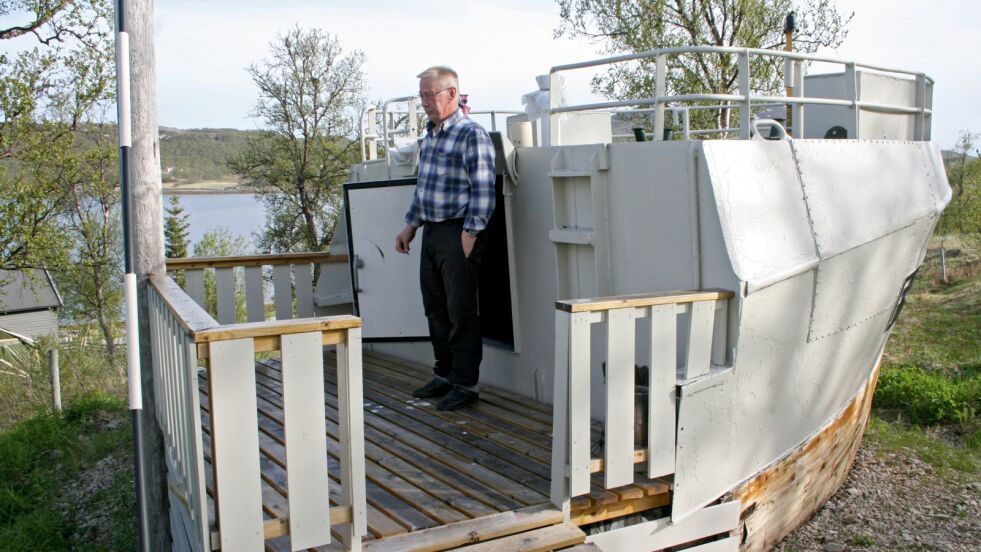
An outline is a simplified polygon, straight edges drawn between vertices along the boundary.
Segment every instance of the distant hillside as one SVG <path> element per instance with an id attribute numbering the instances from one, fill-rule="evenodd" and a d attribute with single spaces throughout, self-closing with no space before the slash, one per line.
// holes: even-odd
<path id="1" fill-rule="evenodd" d="M 235 180 L 235 176 L 229 170 L 227 164 L 228 159 L 244 151 L 248 137 L 258 132 L 229 129 L 195 129 L 185 130 L 160 127 L 161 166 L 163 181 L 168 182 L 190 183 L 213 180 Z"/>

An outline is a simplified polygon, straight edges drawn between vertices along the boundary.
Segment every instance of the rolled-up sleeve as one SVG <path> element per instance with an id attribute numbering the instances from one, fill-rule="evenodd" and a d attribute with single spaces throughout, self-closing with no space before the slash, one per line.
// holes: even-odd
<path id="1" fill-rule="evenodd" d="M 493 144 L 488 133 L 482 128 L 475 125 L 473 130 L 467 138 L 464 156 L 464 164 L 470 184 L 470 195 L 468 208 L 464 223 L 464 230 L 482 231 L 486 228 L 495 207 L 495 153 Z"/>

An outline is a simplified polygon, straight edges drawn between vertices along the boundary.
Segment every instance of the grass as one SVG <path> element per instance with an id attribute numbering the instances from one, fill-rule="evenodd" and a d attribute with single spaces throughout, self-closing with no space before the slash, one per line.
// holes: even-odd
<path id="1" fill-rule="evenodd" d="M 936 259 L 923 266 L 887 345 L 873 403 L 874 414 L 866 435 L 884 451 L 913 451 L 947 479 L 975 478 L 981 470 L 981 327 L 981 277 L 971 271 L 961 271 L 961 276 L 947 284 L 939 283 L 934 276 L 939 272 Z"/>
<path id="2" fill-rule="evenodd" d="M 0 544 L 4 551 L 65 550 L 132 550 L 136 548 L 136 530 L 133 473 L 125 459 L 131 447 L 131 435 L 122 401 L 103 395 L 95 394 L 79 398 L 61 414 L 42 414 L 17 424 L 9 431 L 0 434 Z M 94 469 L 99 461 L 113 455 L 120 456 L 124 469 L 105 468 L 107 485 L 93 493 L 86 487 L 79 488 L 80 474 Z M 87 526 L 85 522 L 101 515 L 111 519 L 111 528 Z"/>

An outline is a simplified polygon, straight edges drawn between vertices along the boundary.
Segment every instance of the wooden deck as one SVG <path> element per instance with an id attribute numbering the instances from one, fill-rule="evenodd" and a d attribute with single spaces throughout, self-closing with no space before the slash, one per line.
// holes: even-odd
<path id="1" fill-rule="evenodd" d="M 549 503 L 552 415 L 550 406 L 484 385 L 478 406 L 454 412 L 437 412 L 434 401 L 414 399 L 410 392 L 430 379 L 430 369 L 378 354 L 366 353 L 363 359 L 365 411 L 365 441 L 369 536 L 365 536 L 367 550 L 408 550 L 427 542 L 426 549 L 435 550 L 562 523 L 562 517 Z M 275 358 L 256 362 L 257 398 L 263 505 L 266 520 L 282 519 L 288 515 L 280 363 Z M 666 505 L 671 500 L 668 483 L 638 478 L 635 484 L 609 491 L 598 490 L 573 500 L 573 523 L 581 525 Z M 329 472 L 338 473 L 337 384 L 333 353 L 325 354 L 326 423 Z M 213 489 L 206 378 L 202 376 L 200 383 L 209 507 L 213 519 Z M 267 540 L 268 550 L 289 550 L 288 536 Z M 266 521 L 267 536 L 284 534 L 287 525 Z M 594 441 L 600 440 L 601 425 L 593 427 Z M 332 501 L 340 485 L 332 479 Z M 341 549 L 336 543 L 322 549 Z"/>

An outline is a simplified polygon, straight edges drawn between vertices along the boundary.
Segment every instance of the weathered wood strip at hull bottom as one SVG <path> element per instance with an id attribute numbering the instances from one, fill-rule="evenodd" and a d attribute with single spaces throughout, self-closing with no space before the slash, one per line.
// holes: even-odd
<path id="1" fill-rule="evenodd" d="M 873 396 L 879 372 L 878 363 L 866 384 L 829 424 L 792 452 L 737 488 L 733 493 L 733 498 L 741 503 L 740 524 L 741 551 L 748 552 L 769 550 L 809 518 L 837 491 L 849 472 L 860 446 L 870 415 Z"/>

